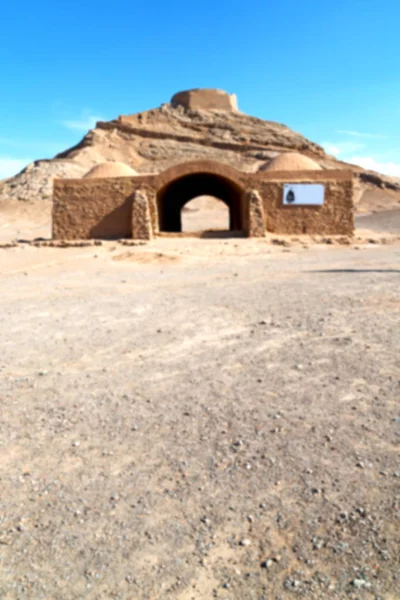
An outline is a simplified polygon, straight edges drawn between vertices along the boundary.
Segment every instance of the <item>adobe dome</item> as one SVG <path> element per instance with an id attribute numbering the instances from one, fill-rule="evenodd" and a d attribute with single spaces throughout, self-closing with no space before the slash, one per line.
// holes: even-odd
<path id="1" fill-rule="evenodd" d="M 116 177 L 133 176 L 138 175 L 136 171 L 128 165 L 124 163 L 116 161 L 109 161 L 96 165 L 89 170 L 82 178 L 101 178 Z"/>
<path id="2" fill-rule="evenodd" d="M 288 171 L 311 170 L 322 170 L 319 164 L 313 160 L 299 153 L 293 152 L 285 152 L 287 153 L 282 153 L 273 159 L 268 163 L 260 167 L 259 171 Z"/>

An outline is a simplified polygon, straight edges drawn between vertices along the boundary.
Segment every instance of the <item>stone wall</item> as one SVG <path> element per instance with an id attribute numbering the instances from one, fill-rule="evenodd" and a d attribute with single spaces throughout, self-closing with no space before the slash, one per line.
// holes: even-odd
<path id="1" fill-rule="evenodd" d="M 55 180 L 54 185 L 53 216 L 53 239 L 128 238 L 134 235 L 143 239 L 149 239 L 158 233 L 158 211 L 157 194 L 181 178 L 191 174 L 210 175 L 225 179 L 238 192 L 234 198 L 235 214 L 241 214 L 241 225 L 245 235 L 261 237 L 264 232 L 283 234 L 351 235 L 354 231 L 353 210 L 353 179 L 351 171 L 316 171 L 243 173 L 223 164 L 204 161 L 195 161 L 174 167 L 157 175 L 96 179 Z M 314 183 L 325 184 L 325 200 L 322 206 L 283 206 L 283 187 L 285 183 Z M 193 197 L 197 194 L 194 188 Z"/>
<path id="2" fill-rule="evenodd" d="M 177 93 L 172 97 L 171 102 L 172 106 L 182 106 L 186 109 L 197 110 L 222 110 L 230 112 L 235 112 L 238 110 L 237 103 L 237 97 L 233 94 L 229 94 L 223 90 L 213 89 L 194 89 Z"/>

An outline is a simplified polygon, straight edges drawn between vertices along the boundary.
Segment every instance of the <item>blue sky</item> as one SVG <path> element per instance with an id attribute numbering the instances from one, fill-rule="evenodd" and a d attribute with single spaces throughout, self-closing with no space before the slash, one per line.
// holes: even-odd
<path id="1" fill-rule="evenodd" d="M 50 157 L 78 142 L 96 121 L 149 109 L 168 101 L 174 92 L 195 87 L 218 87 L 238 95 L 240 109 L 248 114 L 284 123 L 324 146 L 340 158 L 400 176 L 400 3 L 396 0 L 302 0 L 259 1 L 207 0 L 192 3 L 185 0 L 142 2 L 133 0 L 14 0 L 1 5 L 2 33 L 0 40 L 0 178 L 12 175 L 31 160 Z"/>

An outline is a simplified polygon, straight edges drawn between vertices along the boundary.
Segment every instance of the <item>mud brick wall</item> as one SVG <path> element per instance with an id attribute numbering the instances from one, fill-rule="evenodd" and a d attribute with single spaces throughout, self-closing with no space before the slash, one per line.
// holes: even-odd
<path id="1" fill-rule="evenodd" d="M 138 231 L 135 220 L 135 209 L 138 219 L 149 223 L 140 229 L 140 238 L 147 239 L 158 233 L 159 220 L 157 194 L 161 194 L 165 187 L 189 175 L 196 174 L 201 177 L 217 176 L 230 185 L 230 201 L 234 206 L 236 216 L 241 215 L 241 223 L 244 234 L 252 236 L 262 236 L 263 231 L 280 234 L 305 234 L 350 235 L 354 232 L 353 201 L 353 177 L 350 171 L 314 171 L 242 173 L 229 166 L 211 161 L 195 161 L 176 166 L 156 175 L 95 179 L 55 180 L 53 200 L 53 239 L 129 238 Z M 320 206 L 283 205 L 283 188 L 285 183 L 320 183 L 325 185 L 325 202 Z M 134 202 L 135 194 L 139 189 L 148 204 L 147 208 Z M 250 203 L 250 198 L 257 199 L 259 206 Z M 197 188 L 195 185 L 192 192 L 195 198 Z"/>
<path id="2" fill-rule="evenodd" d="M 353 196 L 353 178 L 351 172 L 341 171 L 325 171 L 278 172 L 257 174 L 258 188 L 263 199 L 266 231 L 281 234 L 305 234 L 352 235 L 354 231 Z M 320 183 L 325 185 L 325 195 L 324 204 L 320 206 L 283 205 L 283 189 L 284 183 Z"/>
<path id="3" fill-rule="evenodd" d="M 132 209 L 134 192 L 139 189 L 151 189 L 150 178 L 146 177 L 119 177 L 121 178 L 55 180 L 53 192 L 52 239 L 81 239 L 100 238 L 107 239 L 132 237 Z"/>

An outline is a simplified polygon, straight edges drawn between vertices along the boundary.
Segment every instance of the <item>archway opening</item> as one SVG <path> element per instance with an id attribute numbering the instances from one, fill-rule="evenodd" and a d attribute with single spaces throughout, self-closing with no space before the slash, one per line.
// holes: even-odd
<path id="1" fill-rule="evenodd" d="M 222 201 L 227 207 L 229 214 L 229 220 L 226 224 L 227 231 L 238 232 L 243 230 L 243 213 L 241 204 L 242 190 L 236 183 L 225 177 L 212 173 L 204 173 L 200 172 L 183 176 L 174 180 L 162 188 L 157 195 L 157 200 L 160 232 L 182 232 L 182 210 L 191 200 L 206 196 Z M 186 223 L 186 214 L 184 219 Z"/>
<path id="2" fill-rule="evenodd" d="M 183 233 L 214 232 L 229 232 L 230 228 L 230 213 L 228 205 L 224 202 L 215 197 L 209 196 L 198 196 L 186 203 L 181 210 L 181 229 Z"/>

